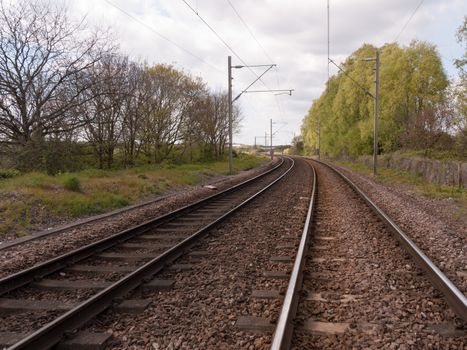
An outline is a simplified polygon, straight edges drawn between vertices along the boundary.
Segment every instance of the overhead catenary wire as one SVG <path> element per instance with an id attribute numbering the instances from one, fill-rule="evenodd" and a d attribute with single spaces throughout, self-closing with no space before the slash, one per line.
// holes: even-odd
<path id="1" fill-rule="evenodd" d="M 264 47 L 254 34 L 252 30 L 251 29 L 230 0 L 226 0 L 236 15 L 239 19 L 250 35 L 261 49 L 263 52 L 265 56 L 271 63 L 274 62 L 274 61 L 268 53 Z M 275 101 L 280 114 L 281 115 L 281 119 L 283 119 L 283 109 L 281 105 L 280 99 L 275 95 L 274 94 Z M 274 70 L 276 78 L 276 83 L 278 90 L 280 85 L 279 81 L 277 65 L 276 67 L 275 65 Z"/>
<path id="2" fill-rule="evenodd" d="M 414 16 L 423 3 L 424 1 L 425 0 L 421 0 L 413 12 L 405 23 L 404 25 L 394 40 L 396 43 L 400 36 L 406 28 L 407 26 Z"/>
<path id="3" fill-rule="evenodd" d="M 257 78 L 259 78 L 258 74 L 252 69 L 222 37 L 204 18 L 200 15 L 198 11 L 193 8 L 186 0 L 182 0 L 186 5 L 214 34 L 232 53 L 253 75 Z M 268 89 L 270 88 L 265 84 L 263 80 L 259 79 L 258 80 Z"/>
<path id="4" fill-rule="evenodd" d="M 372 97 L 374 97 L 371 93 L 353 78 L 343 69 L 338 65 L 331 59 L 329 57 L 329 62 L 333 64 L 335 66 L 345 75 L 355 84 L 367 94 Z"/>
<path id="5" fill-rule="evenodd" d="M 267 52 L 264 47 L 259 41 L 256 37 L 253 32 L 250 28 L 236 9 L 230 0 L 226 0 L 239 19 L 245 27 L 251 36 L 262 50 L 266 57 L 267 58 L 271 61 L 272 64 L 273 60 L 269 54 Z"/>
<path id="6" fill-rule="evenodd" d="M 158 36 L 168 42 L 182 51 L 186 53 L 221 73 L 224 74 L 224 71 L 220 69 L 212 64 L 206 61 L 202 58 L 195 54 L 190 51 L 159 32 L 152 27 L 131 14 L 122 8 L 115 4 L 109 0 L 105 0 L 105 2 L 112 6 L 136 22 L 145 27 Z"/>

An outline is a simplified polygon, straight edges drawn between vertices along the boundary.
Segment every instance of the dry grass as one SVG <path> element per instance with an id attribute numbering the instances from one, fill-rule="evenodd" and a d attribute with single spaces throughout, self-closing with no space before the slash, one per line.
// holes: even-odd
<path id="1" fill-rule="evenodd" d="M 18 236 L 26 234 L 33 227 L 46 225 L 51 221 L 64 220 L 102 213 L 154 197 L 172 188 L 178 188 L 199 183 L 202 179 L 207 177 L 226 174 L 228 170 L 226 162 L 213 162 L 178 165 L 167 164 L 146 166 L 122 170 L 101 170 L 91 169 L 76 173 L 51 176 L 41 173 L 30 173 L 0 181 L 0 235 L 11 234 Z M 264 158 L 242 155 L 235 159 L 235 171 L 250 169 L 264 162 Z"/>
<path id="2" fill-rule="evenodd" d="M 414 191 L 420 195 L 431 198 L 452 198 L 459 204 L 460 212 L 467 213 L 467 190 L 460 187 L 432 184 L 427 181 L 422 177 L 408 172 L 400 171 L 382 167 L 379 167 L 376 181 L 382 183 L 403 184 L 409 186 Z M 372 174 L 372 168 L 359 164 L 348 162 L 336 162 L 338 165 L 352 169 L 361 174 L 370 175 Z"/>

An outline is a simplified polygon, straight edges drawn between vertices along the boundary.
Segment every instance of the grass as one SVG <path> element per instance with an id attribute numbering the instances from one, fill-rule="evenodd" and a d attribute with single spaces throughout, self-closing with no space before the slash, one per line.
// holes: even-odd
<path id="1" fill-rule="evenodd" d="M 410 157 L 417 157 L 422 158 L 439 160 L 444 162 L 453 161 L 466 161 L 465 157 L 461 157 L 460 155 L 453 151 L 445 151 L 430 149 L 424 149 L 422 150 L 400 150 L 393 153 L 396 155 Z"/>
<path id="2" fill-rule="evenodd" d="M 411 173 L 387 168 L 383 167 L 379 167 L 376 182 L 407 185 L 417 193 L 428 198 L 451 198 L 455 200 L 459 203 L 461 212 L 467 212 L 467 190 L 463 188 L 452 186 L 432 184 L 427 181 L 421 176 Z M 361 164 L 349 162 L 336 162 L 338 165 L 352 169 L 361 174 L 370 175 L 372 174 L 372 168 Z"/>
<path id="3" fill-rule="evenodd" d="M 148 165 L 129 169 L 115 170 L 108 170 L 88 169 L 80 172 L 62 174 L 55 176 L 50 176 L 43 173 L 35 172 L 0 180 L 0 234 L 13 233 L 18 236 L 24 235 L 36 226 L 58 219 L 68 219 L 103 213 L 110 210 L 120 208 L 159 195 L 172 188 L 195 185 L 205 178 L 217 175 L 226 175 L 228 171 L 228 162 L 207 162 L 176 165 L 168 164 Z M 234 160 L 234 172 L 251 169 L 263 163 L 265 159 L 249 155 L 241 154 Z"/>

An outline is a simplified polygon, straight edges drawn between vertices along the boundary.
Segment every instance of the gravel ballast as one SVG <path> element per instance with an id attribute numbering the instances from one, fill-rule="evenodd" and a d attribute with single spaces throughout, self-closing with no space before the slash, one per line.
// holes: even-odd
<path id="1" fill-rule="evenodd" d="M 463 349 L 467 342 L 465 325 L 453 313 L 437 291 L 384 226 L 358 197 L 338 176 L 325 166 L 315 163 L 318 175 L 318 198 L 314 229 L 312 233 L 310 250 L 306 262 L 303 291 L 300 298 L 293 341 L 293 349 Z"/>
<path id="2" fill-rule="evenodd" d="M 265 194 L 237 212 L 218 228 L 213 230 L 194 250 L 206 252 L 206 256 L 195 259 L 189 256 L 183 257 L 175 263 L 192 264 L 191 271 L 165 271 L 156 278 L 175 279 L 175 286 L 168 292 L 136 292 L 131 298 L 151 300 L 151 305 L 143 314 L 126 316 L 110 310 L 89 325 L 88 330 L 113 333 L 114 339 L 108 348 L 119 349 L 266 349 L 270 346 L 272 332 L 260 333 L 239 329 L 235 323 L 243 316 L 261 316 L 272 324 L 277 321 L 281 304 L 281 299 L 257 299 L 252 297 L 253 290 L 274 290 L 285 291 L 288 281 L 263 277 L 264 271 L 277 270 L 290 271 L 291 264 L 271 262 L 269 258 L 279 255 L 294 256 L 295 249 L 278 248 L 284 236 L 296 238 L 302 231 L 311 192 L 311 170 L 303 160 L 299 160 L 296 168 Z"/>
<path id="3" fill-rule="evenodd" d="M 467 215 L 462 215 L 462 210 L 451 199 L 439 199 L 427 198 L 416 194 L 406 186 L 380 183 L 367 176 L 362 175 L 342 167 L 337 167 L 356 184 L 384 211 L 395 221 L 424 252 L 463 293 L 467 296 Z"/>
<path id="4" fill-rule="evenodd" d="M 0 278 L 67 252 L 111 235 L 156 217 L 162 215 L 193 202 L 207 197 L 221 190 L 225 189 L 266 171 L 277 164 L 278 159 L 273 162 L 261 167 L 250 170 L 223 180 L 217 180 L 214 184 L 218 190 L 214 190 L 200 186 L 174 194 L 152 204 L 122 212 L 118 215 L 83 224 L 65 231 L 36 240 L 23 243 L 0 251 Z"/>

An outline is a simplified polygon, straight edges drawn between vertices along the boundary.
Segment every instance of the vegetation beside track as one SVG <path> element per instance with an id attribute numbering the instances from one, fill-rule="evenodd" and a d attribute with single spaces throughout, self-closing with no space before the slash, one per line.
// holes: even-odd
<path id="1" fill-rule="evenodd" d="M 184 164 L 178 165 L 169 163 L 155 164 L 128 169 L 114 170 L 107 170 L 89 169 L 74 173 L 66 173 L 52 176 L 39 172 L 34 172 L 0 179 L 0 235 L 21 236 L 32 230 L 76 218 L 102 213 L 150 199 L 171 189 L 175 189 L 198 184 L 204 179 L 215 176 L 228 174 L 228 164 L 224 161 Z M 241 154 L 234 160 L 234 168 L 235 172 L 246 170 L 256 167 L 265 162 L 265 158 L 245 154 Z"/>
<path id="2" fill-rule="evenodd" d="M 459 204 L 459 215 L 467 215 L 467 192 L 464 188 L 452 186 L 440 185 L 430 183 L 421 177 L 412 173 L 382 167 L 378 167 L 378 175 L 375 181 L 380 183 L 399 184 L 406 185 L 416 193 L 423 196 L 431 198 L 440 198 L 444 199 L 451 198 Z M 372 173 L 372 167 L 356 163 L 339 161 L 334 163 L 343 167 L 349 168 L 361 174 L 370 176 Z"/>

